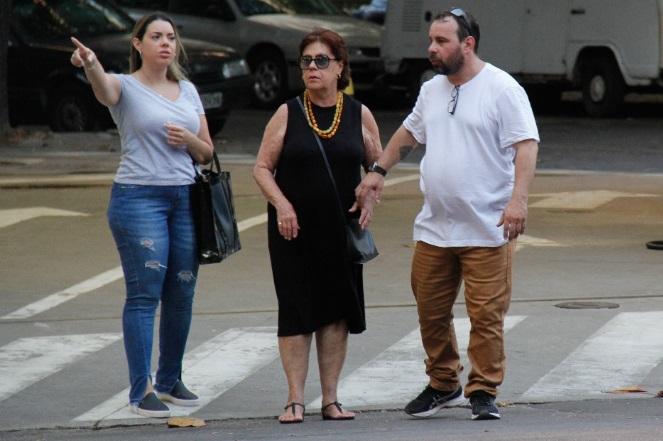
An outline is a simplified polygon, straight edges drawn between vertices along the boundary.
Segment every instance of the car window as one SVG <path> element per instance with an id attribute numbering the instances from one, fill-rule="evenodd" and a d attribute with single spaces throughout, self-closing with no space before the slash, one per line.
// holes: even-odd
<path id="1" fill-rule="evenodd" d="M 11 20 L 16 25 L 31 38 L 42 40 L 57 37 L 67 37 L 73 35 L 81 37 L 93 35 L 130 32 L 133 26 L 133 21 L 126 15 L 105 1 L 101 0 L 13 0 Z"/>
<path id="2" fill-rule="evenodd" d="M 227 0 L 171 0 L 171 8 L 172 12 L 196 16 L 214 18 L 226 21 L 235 21 L 235 16 L 227 2 Z"/>
<path id="3" fill-rule="evenodd" d="M 242 14 L 249 16 L 263 14 L 296 14 L 319 15 L 338 15 L 343 13 L 338 8 L 326 0 L 234 0 Z"/>

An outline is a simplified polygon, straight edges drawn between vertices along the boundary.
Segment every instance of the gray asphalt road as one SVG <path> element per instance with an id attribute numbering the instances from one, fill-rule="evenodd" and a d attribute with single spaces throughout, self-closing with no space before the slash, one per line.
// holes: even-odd
<path id="1" fill-rule="evenodd" d="M 315 410 L 319 388 L 314 359 L 307 387 L 307 407 L 310 413 L 304 426 L 280 427 L 273 419 L 283 405 L 286 389 L 273 335 L 276 311 L 262 220 L 265 204 L 250 176 L 250 166 L 268 112 L 237 112 L 216 144 L 233 174 L 238 220 L 253 222 L 242 231 L 243 250 L 226 262 L 201 269 L 188 357 L 195 362 L 184 375 L 197 381 L 210 400 L 191 415 L 209 420 L 206 429 L 165 429 L 163 422 L 111 414 L 125 403 L 126 370 L 119 332 L 123 280 L 113 272 L 119 263 L 105 220 L 109 178 L 117 163 L 114 134 L 76 135 L 28 134 L 19 144 L 0 148 L 0 330 L 0 440 L 120 439 L 323 440 L 339 438 L 360 440 L 495 439 L 584 440 L 661 439 L 662 400 L 654 397 L 663 387 L 663 339 L 657 331 L 663 316 L 660 276 L 663 253 L 645 249 L 645 241 L 663 238 L 663 163 L 657 144 L 663 131 L 651 114 L 628 120 L 594 121 L 567 115 L 540 117 L 542 139 L 541 171 L 532 188 L 529 229 L 516 254 L 514 291 L 507 335 L 508 375 L 500 396 L 504 420 L 493 424 L 468 422 L 468 409 L 453 409 L 427 421 L 412 421 L 397 410 L 424 385 L 422 354 L 417 346 L 416 312 L 409 288 L 411 222 L 421 203 L 414 167 L 403 167 L 389 174 L 395 184 L 387 189 L 372 227 L 382 255 L 365 268 L 368 332 L 352 338 L 339 399 L 351 408 L 363 411 L 357 422 L 333 425 L 320 422 Z M 73 298 L 20 318 L 10 314 L 51 297 L 65 298 L 73 292 Z M 574 301 L 615 303 L 616 309 L 561 309 L 559 304 Z M 393 129 L 400 123 L 401 111 L 378 111 L 377 119 Z M 457 329 L 467 329 L 462 295 L 456 307 Z M 543 167 L 548 160 L 558 169 L 595 170 L 591 173 L 562 172 Z M 27 428 L 82 427 L 78 430 L 27 430 Z M 43 174 L 60 184 L 38 185 Z M 615 393 L 637 385 L 643 392 Z M 640 173 L 607 173 L 632 168 Z M 80 182 L 89 177 L 94 186 Z"/>

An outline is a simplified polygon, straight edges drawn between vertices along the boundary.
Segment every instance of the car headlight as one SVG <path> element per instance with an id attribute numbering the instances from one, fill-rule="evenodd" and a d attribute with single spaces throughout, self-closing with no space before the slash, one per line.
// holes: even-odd
<path id="1" fill-rule="evenodd" d="M 248 65 L 244 59 L 235 60 L 224 62 L 222 69 L 222 73 L 223 77 L 228 79 L 240 76 L 249 75 L 249 70 Z"/>

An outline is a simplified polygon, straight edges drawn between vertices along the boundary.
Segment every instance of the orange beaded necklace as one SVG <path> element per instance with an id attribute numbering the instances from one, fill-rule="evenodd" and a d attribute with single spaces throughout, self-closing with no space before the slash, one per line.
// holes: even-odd
<path id="1" fill-rule="evenodd" d="M 335 135 L 340 125 L 344 99 L 343 99 L 343 92 L 337 92 L 336 107 L 335 112 L 331 126 L 325 130 L 319 128 L 313 112 L 311 100 L 307 89 L 304 96 L 307 120 L 309 125 L 317 135 L 324 139 L 330 139 Z"/>

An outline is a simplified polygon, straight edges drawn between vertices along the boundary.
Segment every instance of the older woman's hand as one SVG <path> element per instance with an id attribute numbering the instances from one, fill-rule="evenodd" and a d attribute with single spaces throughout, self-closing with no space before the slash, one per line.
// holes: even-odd
<path id="1" fill-rule="evenodd" d="M 277 224 L 280 234 L 287 240 L 297 239 L 299 227 L 295 210 L 289 202 L 285 202 L 276 207 L 277 213 Z"/>

